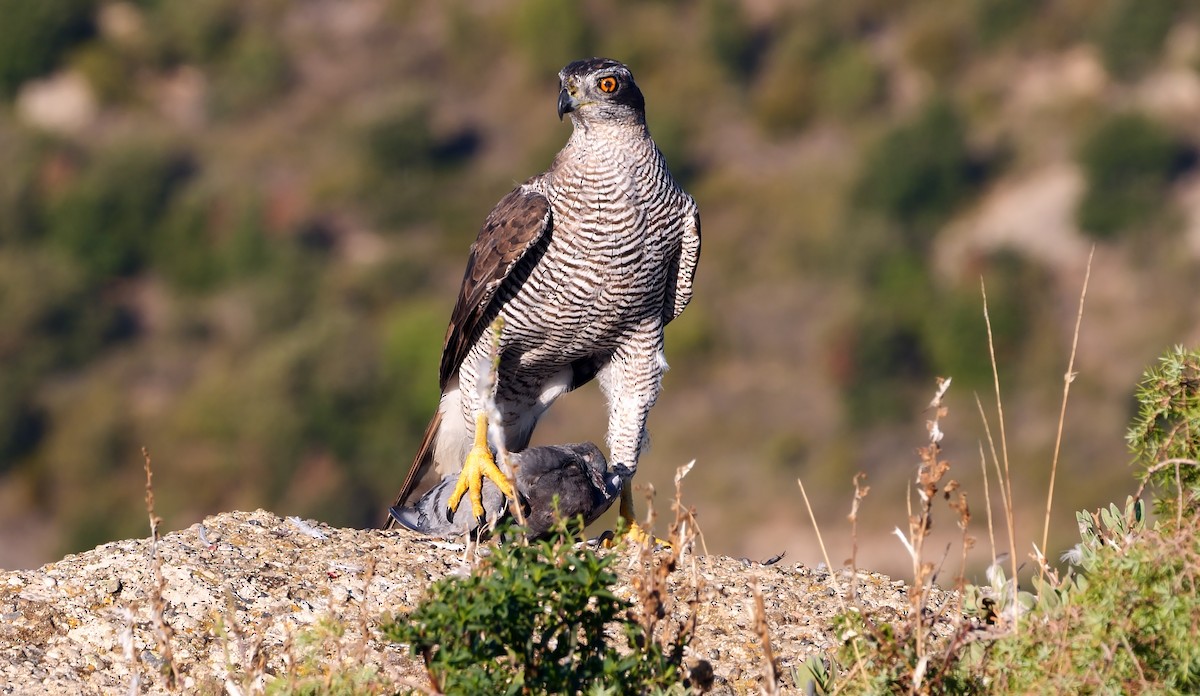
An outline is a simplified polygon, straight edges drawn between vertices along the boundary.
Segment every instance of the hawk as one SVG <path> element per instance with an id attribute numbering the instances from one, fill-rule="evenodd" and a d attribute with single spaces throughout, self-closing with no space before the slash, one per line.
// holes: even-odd
<path id="1" fill-rule="evenodd" d="M 634 522 L 630 482 L 647 441 L 647 417 L 659 394 L 665 370 L 664 327 L 681 313 L 691 298 L 700 248 L 700 221 L 696 202 L 676 183 L 646 126 L 644 96 L 627 66 L 611 59 L 594 58 L 572 62 L 559 72 L 558 116 L 570 115 L 572 134 L 547 171 L 523 182 L 495 205 L 471 247 L 462 284 L 446 333 L 440 367 L 441 399 L 393 507 L 400 507 L 412 496 L 433 464 L 441 475 L 459 474 L 458 484 L 448 502 L 452 514 L 467 491 L 476 517 L 482 516 L 481 481 L 486 475 L 511 499 L 515 493 L 495 463 L 489 442 L 487 402 L 479 387 L 487 379 L 493 342 L 499 355 L 492 395 L 500 422 L 491 424 L 511 452 L 524 450 L 539 419 L 558 397 L 597 378 L 608 402 L 608 445 L 613 471 L 622 477 L 621 512 L 636 539 L 646 535 Z"/>

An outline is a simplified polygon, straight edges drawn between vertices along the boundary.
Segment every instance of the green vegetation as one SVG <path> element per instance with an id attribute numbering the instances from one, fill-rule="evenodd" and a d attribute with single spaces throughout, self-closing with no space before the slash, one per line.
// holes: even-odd
<path id="1" fill-rule="evenodd" d="M 711 52 L 719 64 L 735 79 L 745 79 L 753 74 L 760 44 L 753 27 L 749 24 L 744 15 L 742 6 L 734 0 L 707 0 L 705 4 L 707 39 Z"/>
<path id="2" fill-rule="evenodd" d="M 4 16 L 4 22 L 0 24 L 0 97 L 11 97 L 24 81 L 41 76 L 49 72 L 59 64 L 68 50 L 91 37 L 95 30 L 93 16 L 97 3 L 93 0 L 47 0 L 36 2 L 25 2 L 21 0 L 4 0 L 0 5 L 0 16 Z"/>
<path id="3" fill-rule="evenodd" d="M 617 577 L 610 569 L 617 556 L 599 555 L 589 548 L 575 549 L 572 538 L 562 530 L 551 538 L 532 545 L 514 543 L 497 546 L 482 568 L 467 578 L 445 578 L 432 584 L 428 598 L 412 612 L 383 627 L 386 637 L 408 645 L 411 653 L 422 657 L 440 692 L 451 694 L 560 694 L 564 693 L 633 694 L 662 691 L 682 682 L 681 663 L 686 642 L 682 636 L 667 653 L 631 615 L 632 605 L 611 592 Z M 614 630 L 625 638 L 621 649 L 611 644 L 607 633 Z"/>
<path id="4" fill-rule="evenodd" d="M 1200 352 L 1178 346 L 1161 358 L 1160 364 L 1147 370 L 1136 394 L 1139 406 L 1137 415 L 1126 436 L 1142 478 L 1164 491 L 1179 487 L 1181 496 L 1194 505 L 1200 498 L 1200 466 L 1194 463 L 1200 460 Z M 1175 500 L 1169 495 L 1159 499 L 1165 513 L 1174 515 Z"/>
<path id="5" fill-rule="evenodd" d="M 1099 46 L 1107 68 L 1121 78 L 1133 78 L 1143 73 L 1158 60 L 1169 31 L 1175 24 L 1180 13 L 1181 4 L 1172 0 L 1108 0 L 1102 13 L 1097 33 Z"/>
<path id="6" fill-rule="evenodd" d="M 924 250 L 936 228 L 971 194 L 977 174 L 966 145 L 966 124 L 954 108 L 946 102 L 933 102 L 914 120 L 893 129 L 866 154 L 856 194 L 857 202 L 865 208 L 900 224 L 906 232 L 906 242 L 916 250 Z"/>
<path id="7" fill-rule="evenodd" d="M 1195 693 L 1200 686 L 1200 648 L 1195 641 L 1194 617 L 1200 612 L 1200 597 L 1196 582 L 1200 568 L 1200 525 L 1193 516 L 1180 523 L 1166 518 L 1149 530 L 1142 525 L 1140 502 L 1129 501 L 1123 511 L 1114 505 L 1095 513 L 1078 513 L 1083 538 L 1076 551 L 1077 572 L 1056 587 L 1043 586 L 1018 635 L 997 640 L 984 673 L 993 693 L 1025 693 L 1049 689 L 1065 693 Z"/>
<path id="8" fill-rule="evenodd" d="M 1088 137 L 1081 148 L 1080 159 L 1086 173 L 1088 188 L 1078 210 L 1078 221 L 1081 228 L 1099 239 L 1111 239 L 1120 233 L 1142 230 L 1160 220 L 1166 202 L 1165 189 L 1182 157 L 1181 147 L 1165 129 L 1146 117 L 1136 114 L 1120 114 L 1107 119 Z"/>
<path id="9" fill-rule="evenodd" d="M 1196 482 L 1200 477 L 1200 439 L 1194 437 L 1197 418 L 1197 377 L 1200 373 L 1200 353 L 1176 347 L 1148 372 L 1137 394 L 1142 407 L 1127 437 L 1142 466 L 1142 475 L 1160 484 L 1156 505 L 1164 513 L 1152 526 L 1147 524 L 1143 499 L 1130 496 L 1123 505 L 1076 513 L 1080 542 L 1062 558 L 1070 564 L 1061 572 L 1042 558 L 1025 591 L 997 564 L 987 569 L 988 584 L 974 585 L 960 580 L 960 598 L 937 610 L 927 604 L 922 589 L 933 566 L 921 560 L 922 543 L 929 531 L 931 504 L 942 485 L 948 495 L 957 484 L 941 482 L 950 465 L 940 461 L 937 440 L 919 451 L 923 462 L 918 477 L 922 502 L 910 527 L 917 580 L 909 591 L 914 605 L 908 616 L 899 621 L 854 610 L 841 615 L 837 630 L 844 640 L 831 662 L 813 658 L 793 675 L 798 688 L 854 694 L 918 693 L 923 694 L 1138 693 L 1188 694 L 1200 690 L 1200 644 L 1195 643 L 1196 617 L 1200 615 L 1200 537 Z M 950 504 L 962 522 L 968 516 L 965 505 Z M 935 419 L 947 413 L 939 407 Z"/>
<path id="10" fill-rule="evenodd" d="M 300 633 L 294 640 L 287 664 L 289 668 L 287 673 L 266 682 L 265 693 L 269 696 L 352 696 L 393 692 L 395 688 L 387 679 L 381 676 L 374 665 L 362 664 L 361 641 L 366 639 L 359 637 L 359 654 L 355 655 L 353 647 L 347 651 L 346 624 L 325 616 L 312 627 Z M 332 654 L 338 656 L 340 660 L 331 659 Z M 245 678 L 247 684 L 252 683 L 253 679 Z M 346 651 L 352 654 L 343 656 Z"/>
<path id="11" fill-rule="evenodd" d="M 1094 513 L 1078 512 L 1082 538 L 1072 557 L 1073 566 L 1064 577 L 1035 581 L 1035 591 L 1014 594 L 1002 571 L 993 568 L 991 586 L 965 588 L 966 619 L 954 618 L 955 632 L 931 649 L 928 658 L 922 660 L 912 620 L 891 626 L 853 612 L 843 616 L 839 631 L 850 637 L 839 650 L 833 670 L 814 661 L 799 678 L 827 690 L 837 685 L 844 694 L 880 694 L 909 692 L 915 675 L 920 675 L 919 694 L 1136 693 L 1187 694 L 1200 689 L 1200 648 L 1195 641 L 1195 617 L 1200 610 L 1200 522 L 1194 517 L 1160 521 L 1152 530 L 1144 526 L 1141 502 L 1129 500 L 1123 510 L 1114 505 Z"/>
<path id="12" fill-rule="evenodd" d="M 170 208 L 174 198 L 194 172 L 194 166 L 187 154 L 155 149 L 136 144 L 98 153 L 93 160 L 82 163 L 78 179 L 63 192 L 47 201 L 46 232 L 48 243 L 70 253 L 93 281 L 133 275 L 144 268 L 155 242 L 155 229 Z"/>

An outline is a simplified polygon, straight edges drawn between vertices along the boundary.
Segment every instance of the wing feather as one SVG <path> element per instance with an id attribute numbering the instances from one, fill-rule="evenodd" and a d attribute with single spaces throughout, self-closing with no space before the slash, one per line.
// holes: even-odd
<path id="1" fill-rule="evenodd" d="M 495 314 L 491 305 L 496 293 L 518 264 L 545 236 L 551 226 L 551 214 L 548 198 L 531 188 L 528 183 L 507 194 L 491 211 L 471 248 L 462 286 L 447 329 L 440 366 L 440 387 L 444 390 L 448 382 L 457 372 L 470 349 L 487 328 Z"/>
<path id="2" fill-rule="evenodd" d="M 667 289 L 664 299 L 663 314 L 666 324 L 679 316 L 691 300 L 696 270 L 698 265 L 701 243 L 701 226 L 699 214 L 694 202 L 690 203 L 691 213 L 684 218 L 684 232 L 679 249 L 670 264 Z"/>

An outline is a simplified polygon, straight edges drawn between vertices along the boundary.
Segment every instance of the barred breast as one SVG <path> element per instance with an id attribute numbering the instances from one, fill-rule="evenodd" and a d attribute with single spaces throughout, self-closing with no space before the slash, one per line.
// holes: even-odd
<path id="1" fill-rule="evenodd" d="M 562 366 L 564 359 L 577 360 L 614 348 L 631 329 L 662 315 L 669 264 L 681 241 L 685 194 L 676 186 L 658 149 L 646 133 L 621 149 L 590 146 L 598 141 L 622 142 L 618 139 L 573 139 L 539 183 L 553 210 L 553 230 L 539 259 L 531 255 L 528 279 L 501 304 L 506 322 L 502 345 L 520 355 L 518 371 L 536 374 Z"/>

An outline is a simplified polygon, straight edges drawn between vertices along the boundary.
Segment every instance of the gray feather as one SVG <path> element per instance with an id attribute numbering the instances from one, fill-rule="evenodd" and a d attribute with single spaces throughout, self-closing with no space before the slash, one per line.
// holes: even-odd
<path id="1" fill-rule="evenodd" d="M 516 474 L 516 487 L 523 506 L 529 536 L 535 539 L 545 537 L 559 519 L 568 519 L 581 516 L 587 525 L 599 518 L 620 495 L 621 477 L 608 471 L 606 459 L 592 442 L 566 445 L 539 447 L 508 455 Z M 469 505 L 464 501 L 452 517 L 447 514 L 449 499 L 458 477 L 451 475 L 444 478 L 412 506 L 390 509 L 391 517 L 404 528 L 431 536 L 448 537 L 490 530 L 498 523 L 512 517 L 502 493 L 489 481 L 484 479 L 482 494 L 485 513 L 483 520 L 476 520 Z"/>

